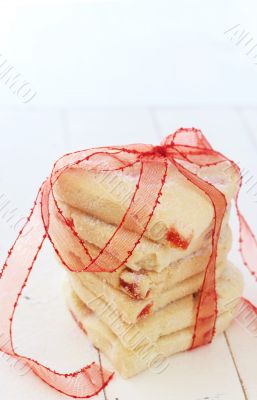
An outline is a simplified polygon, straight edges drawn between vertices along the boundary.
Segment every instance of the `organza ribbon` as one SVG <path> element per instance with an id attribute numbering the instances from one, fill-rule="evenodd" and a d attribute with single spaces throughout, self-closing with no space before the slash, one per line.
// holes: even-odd
<path id="1" fill-rule="evenodd" d="M 9 252 L 0 276 L 1 311 L 0 316 L 0 332 L 5 341 L 0 347 L 1 351 L 19 360 L 29 367 L 39 378 L 58 391 L 73 398 L 88 398 L 97 394 L 107 385 L 113 375 L 93 363 L 78 371 L 66 374 L 57 372 L 28 357 L 17 353 L 14 348 L 12 331 L 15 312 L 22 292 L 26 285 L 44 241 L 48 238 L 61 262 L 69 270 L 75 272 L 87 272 L 114 271 L 126 263 L 146 231 L 160 199 L 167 178 L 169 165 L 172 164 L 186 179 L 197 187 L 209 198 L 214 210 L 214 217 L 212 235 L 212 250 L 205 271 L 204 280 L 200 293 L 191 349 L 211 342 L 214 335 L 217 316 L 217 299 L 215 273 L 218 242 L 223 219 L 227 206 L 226 198 L 215 186 L 195 173 L 192 166 L 203 167 L 214 166 L 227 161 L 240 177 L 240 186 L 235 198 L 237 212 L 240 225 L 240 249 L 244 262 L 251 274 L 257 277 L 257 242 L 247 223 L 238 208 L 238 196 L 242 181 L 239 169 L 235 163 L 213 149 L 199 130 L 182 128 L 166 138 L 160 146 L 142 145 L 115 146 L 84 150 L 64 155 L 55 163 L 50 176 L 42 185 L 27 221 Z M 95 258 L 92 257 L 84 242 L 80 239 L 73 225 L 64 215 L 55 197 L 54 186 L 61 174 L 71 167 L 98 172 L 107 172 L 124 171 L 136 165 L 139 169 L 138 180 L 127 209 L 115 231 Z M 85 262 L 78 266 L 73 257 L 74 245 Z M 134 235 L 125 235 L 128 228 Z M 114 254 L 107 249 L 116 249 Z M 257 313 L 254 305 L 253 310 Z"/>

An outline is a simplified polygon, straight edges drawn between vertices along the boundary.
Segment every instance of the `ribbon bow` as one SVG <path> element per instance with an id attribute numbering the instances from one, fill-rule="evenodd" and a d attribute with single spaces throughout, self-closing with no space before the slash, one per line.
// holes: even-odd
<path id="1" fill-rule="evenodd" d="M 198 175 L 194 168 L 210 167 L 225 162 L 229 163 L 240 177 L 240 184 L 235 200 L 240 226 L 240 250 L 245 264 L 256 279 L 257 242 L 247 223 L 238 208 L 238 196 L 242 181 L 239 169 L 235 163 L 213 149 L 199 129 L 181 129 L 166 137 L 160 146 L 138 144 L 134 145 L 105 147 L 85 150 L 67 154 L 56 162 L 49 178 L 42 184 L 31 212 L 23 228 L 9 251 L 0 276 L 0 294 L 5 294 L 1 305 L 0 332 L 6 343 L 0 345 L 0 350 L 24 363 L 40 378 L 50 386 L 62 393 L 75 398 L 86 398 L 96 395 L 107 385 L 113 375 L 93 363 L 76 372 L 65 374 L 58 373 L 32 359 L 17 353 L 14 348 L 12 331 L 14 315 L 21 295 L 44 242 L 48 238 L 64 266 L 71 271 L 76 272 L 114 271 L 126 263 L 146 231 L 160 199 L 168 174 L 168 170 L 170 163 L 189 181 L 196 186 L 209 198 L 214 210 L 214 217 L 212 235 L 212 249 L 206 269 L 203 283 L 200 293 L 192 343 L 192 349 L 212 341 L 217 315 L 217 300 L 215 274 L 218 241 L 227 203 L 225 196 L 212 184 Z M 100 173 L 122 172 L 135 166 L 139 169 L 137 184 L 126 211 L 115 231 L 95 258 L 91 256 L 85 244 L 79 237 L 72 224 L 64 215 L 58 204 L 53 188 L 61 175 L 69 168 L 77 168 Z M 87 261 L 78 267 L 71 255 L 74 244 Z M 126 228 L 135 233 L 126 238 Z M 115 256 L 109 252 L 110 248 L 117 249 Z M 61 250 L 63 243 L 67 244 L 65 250 Z M 139 209 L 138 204 L 145 204 Z M 139 217 L 135 221 L 135 214 Z"/>

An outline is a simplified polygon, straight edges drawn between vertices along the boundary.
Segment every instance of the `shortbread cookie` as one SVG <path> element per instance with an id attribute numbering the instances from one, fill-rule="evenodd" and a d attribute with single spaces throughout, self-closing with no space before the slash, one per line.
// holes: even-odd
<path id="1" fill-rule="evenodd" d="M 79 280 L 85 288 L 85 294 L 83 300 L 87 303 L 98 297 L 102 297 L 107 304 L 113 304 L 118 313 L 124 322 L 131 323 L 135 323 L 140 319 L 157 311 L 164 307 L 170 303 L 189 295 L 197 292 L 201 288 L 205 274 L 202 272 L 186 280 L 176 284 L 169 290 L 156 294 L 157 295 L 151 294 L 145 300 L 135 300 L 119 290 L 115 289 L 100 279 L 95 274 L 75 273 L 68 273 L 73 282 Z M 222 263 L 217 270 L 217 278 L 219 277 L 226 266 L 226 263 Z"/>
<path id="2" fill-rule="evenodd" d="M 87 334 L 92 344 L 105 354 L 112 363 L 115 369 L 125 378 L 129 378 L 141 372 L 146 369 L 150 369 L 154 371 L 160 372 L 168 366 L 167 362 L 165 365 L 165 358 L 179 352 L 188 350 L 192 344 L 193 326 L 178 331 L 169 335 L 161 336 L 155 343 L 146 338 L 135 348 L 130 350 L 123 346 L 117 335 L 115 335 L 109 327 L 92 313 L 79 298 L 70 287 L 66 287 L 66 296 L 69 309 L 76 320 Z M 232 307 L 229 311 L 226 311 L 219 315 L 216 322 L 216 335 L 226 330 L 233 318 L 234 312 Z"/>
<path id="3" fill-rule="evenodd" d="M 184 251 L 190 247 L 195 249 L 195 242 L 206 233 L 212 223 L 214 214 L 213 207 L 210 200 L 202 191 L 189 181 L 170 163 L 166 182 L 163 188 L 161 197 L 145 233 L 145 236 L 153 241 Z M 115 225 L 119 225 L 128 208 L 139 178 L 140 165 L 126 171 L 104 172 L 98 172 L 94 169 L 88 170 L 77 168 L 70 168 L 61 174 L 55 186 L 55 192 L 60 200 L 104 222 Z M 206 179 L 224 193 L 229 203 L 237 187 L 238 177 L 233 169 L 225 162 L 213 167 L 205 167 L 194 171 Z M 133 213 L 126 222 L 124 228 L 130 230 L 141 231 L 142 215 L 149 213 L 145 211 L 146 201 L 138 195 Z M 156 160 L 152 164 L 152 181 L 145 187 L 145 191 L 158 190 L 160 185 L 159 178 L 155 184 L 154 175 L 160 166 Z M 188 168 L 197 168 L 192 166 Z"/>
<path id="4" fill-rule="evenodd" d="M 135 347 L 135 342 L 139 341 L 146 337 L 154 343 L 159 337 L 164 336 L 189 327 L 194 324 L 196 316 L 196 310 L 198 302 L 198 296 L 190 295 L 169 304 L 165 307 L 154 313 L 141 319 L 136 324 L 129 324 L 123 321 L 118 313 L 114 303 L 106 303 L 102 296 L 95 297 L 76 277 L 72 276 L 70 279 L 71 287 L 76 294 L 95 315 L 105 323 L 120 340 L 125 347 L 130 349 Z M 229 310 L 237 305 L 238 300 L 242 293 L 243 285 L 241 274 L 235 267 L 229 265 L 224 271 L 217 282 L 218 310 L 219 314 Z"/>
<path id="5" fill-rule="evenodd" d="M 160 272 L 142 269 L 138 271 L 134 271 L 125 265 L 112 273 L 105 272 L 95 273 L 101 280 L 105 280 L 107 283 L 115 288 L 123 291 L 129 295 L 132 298 L 140 300 L 146 298 L 152 293 L 156 294 L 168 290 L 177 283 L 189 278 L 203 271 L 207 265 L 211 250 L 211 246 L 208 244 L 191 255 L 171 264 Z M 230 228 L 227 227 L 224 231 L 219 243 L 218 248 L 217 265 L 224 262 L 231 247 L 232 237 Z M 91 250 L 91 255 L 95 254 L 92 247 L 87 243 L 88 248 Z"/>
<path id="6" fill-rule="evenodd" d="M 173 248 L 156 243 L 143 237 L 139 243 L 135 248 L 131 256 L 127 259 L 126 264 L 122 267 L 128 267 L 133 270 L 138 271 L 142 269 L 146 270 L 159 272 L 175 262 L 190 256 L 199 251 L 205 247 L 211 247 L 212 228 L 210 226 L 207 231 L 197 240 L 186 249 L 177 248 Z M 74 228 L 78 235 L 84 242 L 91 256 L 96 257 L 99 253 L 101 249 L 112 235 L 117 227 L 99 220 L 73 208 L 62 202 L 58 203 L 65 217 Z M 80 257 L 80 265 L 87 265 L 90 261 L 88 256 L 85 251 L 81 251 L 79 243 L 74 242 L 72 246 L 75 255 Z M 116 265 L 119 258 L 119 247 L 109 246 L 104 250 L 113 261 L 113 264 Z M 228 230 L 229 207 L 224 219 L 221 231 L 220 241 L 226 240 L 227 235 L 229 235 Z M 130 231 L 124 231 L 125 236 L 131 241 L 136 233 Z M 58 229 L 62 229 L 62 223 Z"/>

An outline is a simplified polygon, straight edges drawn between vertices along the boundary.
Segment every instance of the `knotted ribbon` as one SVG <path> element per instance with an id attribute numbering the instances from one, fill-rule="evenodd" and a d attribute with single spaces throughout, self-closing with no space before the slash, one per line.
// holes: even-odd
<path id="1" fill-rule="evenodd" d="M 212 250 L 206 267 L 198 304 L 191 349 L 211 342 L 214 335 L 217 316 L 217 299 L 215 274 L 217 249 L 222 223 L 227 206 L 226 197 L 215 186 L 194 172 L 194 165 L 198 168 L 214 166 L 227 161 L 241 179 L 235 201 L 240 227 L 240 249 L 244 263 L 252 275 L 257 279 L 257 243 L 255 238 L 238 207 L 238 196 L 242 181 L 240 171 L 235 163 L 213 149 L 199 129 L 181 129 L 166 137 L 160 146 L 146 145 L 142 144 L 96 148 L 66 154 L 55 163 L 50 176 L 42 185 L 26 223 L 9 251 L 0 276 L 0 294 L 3 294 L 0 317 L 0 332 L 6 343 L 0 345 L 0 350 L 27 365 L 39 378 L 58 391 L 73 398 L 89 398 L 100 392 L 112 378 L 113 374 L 102 369 L 93 363 L 75 372 L 67 374 L 57 372 L 28 357 L 17 353 L 14 348 L 13 339 L 13 320 L 18 303 L 45 240 L 49 239 L 57 255 L 65 267 L 72 272 L 113 272 L 126 263 L 143 236 L 159 203 L 168 174 L 168 170 L 170 163 L 190 182 L 202 191 L 209 199 L 213 207 L 214 215 L 212 234 Z M 75 230 L 74 226 L 61 210 L 55 197 L 54 186 L 61 174 L 71 167 L 88 170 L 98 173 L 124 171 L 135 166 L 139 169 L 138 180 L 126 211 L 115 231 L 94 259 Z M 72 250 L 74 246 L 87 262 L 80 265 L 74 261 Z M 125 236 L 128 228 L 134 235 Z M 109 250 L 116 249 L 115 255 Z M 144 203 L 144 207 L 137 206 Z M 257 313 L 256 309 L 253 305 L 253 310 Z"/>

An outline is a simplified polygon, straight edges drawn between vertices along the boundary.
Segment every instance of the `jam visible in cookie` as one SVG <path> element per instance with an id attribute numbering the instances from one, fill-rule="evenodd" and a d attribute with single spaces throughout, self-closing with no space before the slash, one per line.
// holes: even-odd
<path id="1" fill-rule="evenodd" d="M 154 303 L 151 303 L 147 305 L 146 306 L 140 313 L 137 317 L 137 319 L 140 319 L 149 315 L 151 311 L 153 304 Z"/>
<path id="2" fill-rule="evenodd" d="M 168 232 L 167 233 L 166 238 L 167 240 L 173 248 L 174 247 L 181 248 L 181 249 L 186 250 L 188 247 L 190 243 L 190 242 L 182 237 L 174 228 L 170 228 Z"/>

